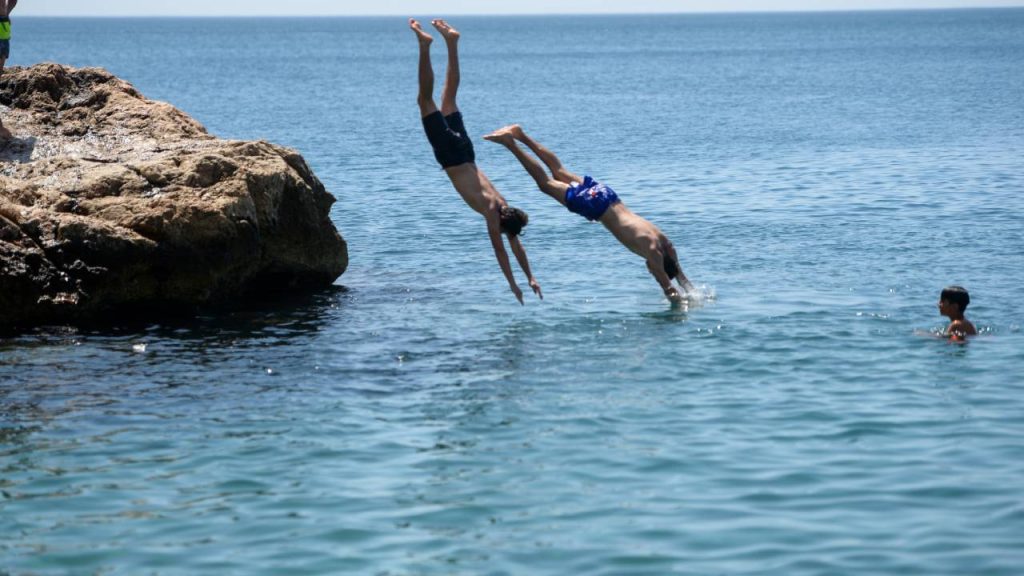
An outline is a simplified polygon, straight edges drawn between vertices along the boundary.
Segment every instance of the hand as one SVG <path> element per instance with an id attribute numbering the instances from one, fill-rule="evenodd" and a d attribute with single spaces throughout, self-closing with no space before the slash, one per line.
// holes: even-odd
<path id="1" fill-rule="evenodd" d="M 543 301 L 543 295 L 539 283 L 534 279 L 530 279 L 529 284 L 532 289 L 537 296 Z"/>
<path id="2" fill-rule="evenodd" d="M 666 296 L 672 303 L 677 304 L 682 302 L 683 298 L 674 286 L 670 286 L 670 287 L 664 290 Z"/>
<path id="3" fill-rule="evenodd" d="M 511 289 L 514 294 L 521 305 L 525 305 L 522 292 L 518 286 L 513 284 L 511 285 Z"/>

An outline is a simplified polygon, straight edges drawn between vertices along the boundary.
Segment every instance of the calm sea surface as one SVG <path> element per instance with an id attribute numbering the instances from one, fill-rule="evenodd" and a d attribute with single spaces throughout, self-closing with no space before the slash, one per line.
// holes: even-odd
<path id="1" fill-rule="evenodd" d="M 1024 45 L 1024 10 L 807 15 L 497 18 L 453 18 L 464 34 L 461 104 L 482 166 L 507 197 L 532 215 L 524 241 L 547 299 L 517 306 L 490 252 L 483 221 L 464 206 L 432 159 L 415 106 L 416 44 L 403 19 L 16 19 L 10 65 L 51 61 L 109 68 L 152 98 L 172 102 L 222 137 L 269 140 L 298 148 L 338 200 L 332 216 L 350 244 L 351 266 L 335 290 L 264 309 L 122 330 L 47 329 L 0 341 L 0 574 L 303 574 L 456 575 L 583 574 L 835 574 L 1020 575 L 1024 564 Z M 676 242 L 686 272 L 713 299 L 687 310 L 671 310 L 640 261 L 598 226 L 569 213 L 536 190 L 510 154 L 478 136 L 509 122 L 520 122 L 575 170 L 608 181 L 634 210 L 655 222 Z M 943 285 L 965 284 L 975 299 L 968 312 L 984 334 L 963 347 L 914 333 L 943 327 L 934 304 Z M 436 42 L 439 82 L 445 52 Z"/>

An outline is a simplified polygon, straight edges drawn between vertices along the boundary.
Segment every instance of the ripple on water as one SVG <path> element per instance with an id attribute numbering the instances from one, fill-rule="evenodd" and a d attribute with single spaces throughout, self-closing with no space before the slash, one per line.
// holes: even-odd
<path id="1" fill-rule="evenodd" d="M 1021 19 L 1018 11 L 817 16 L 615 17 L 615 37 L 600 43 L 566 43 L 563 19 L 469 18 L 464 21 L 464 100 L 471 133 L 519 120 L 571 167 L 601 177 L 675 242 L 687 275 L 700 287 L 698 305 L 670 308 L 640 260 L 617 244 L 602 226 L 577 219 L 537 190 L 512 156 L 476 138 L 479 162 L 508 200 L 531 213 L 523 241 L 547 298 L 516 305 L 494 261 L 483 225 L 435 166 L 406 90 L 415 82 L 409 31 L 387 19 L 311 19 L 279 24 L 258 20 L 123 21 L 26 19 L 16 58 L 112 67 L 152 97 L 176 103 L 225 138 L 269 138 L 301 151 L 337 200 L 330 213 L 349 241 L 352 262 L 338 289 L 267 306 L 159 324 L 76 330 L 51 328 L 0 341 L 0 567 L 12 573 L 323 574 L 1020 574 L 1024 419 L 1020 407 L 1022 243 L 1019 112 Z M 971 316 L 985 335 L 961 347 L 930 336 L 945 327 L 934 306 L 939 289 L 960 282 L 972 291 Z M 599 80 L 576 90 L 529 71 L 540 54 L 547 68 Z M 608 38 L 608 19 L 574 19 L 575 36 Z M 152 62 L 201 61 L 211 75 Z M 518 81 L 488 83 L 474 66 Z"/>

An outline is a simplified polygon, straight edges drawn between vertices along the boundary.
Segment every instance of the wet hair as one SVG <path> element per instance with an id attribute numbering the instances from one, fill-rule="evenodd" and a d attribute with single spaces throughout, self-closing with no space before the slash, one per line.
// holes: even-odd
<path id="1" fill-rule="evenodd" d="M 675 260 L 670 255 L 666 253 L 663 259 L 663 263 L 664 269 L 669 278 L 672 279 L 676 278 L 680 273 L 680 271 Z"/>
<path id="2" fill-rule="evenodd" d="M 506 205 L 501 208 L 500 215 L 500 227 L 501 231 L 511 237 L 519 236 L 527 225 L 529 220 L 527 213 L 517 208 L 514 208 Z"/>
<path id="3" fill-rule="evenodd" d="M 947 301 L 957 304 L 962 312 L 966 309 L 970 302 L 970 297 L 968 291 L 964 288 L 960 286 L 950 286 L 942 290 L 940 300 Z"/>

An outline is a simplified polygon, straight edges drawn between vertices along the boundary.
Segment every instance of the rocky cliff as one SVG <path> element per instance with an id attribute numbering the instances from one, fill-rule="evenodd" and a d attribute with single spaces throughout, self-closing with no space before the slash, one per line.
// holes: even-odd
<path id="1" fill-rule="evenodd" d="M 327 216 L 334 200 L 297 152 L 265 142 L 227 141 L 210 136 L 202 125 L 168 104 L 148 100 L 127 83 L 98 68 L 74 69 L 52 63 L 25 68 L 9 68 L 0 79 L 0 115 L 15 139 L 0 143 L 0 330 L 52 323 L 72 323 L 217 304 L 251 294 L 287 290 L 308 290 L 328 286 L 345 271 L 348 259 L 346 244 Z"/>

